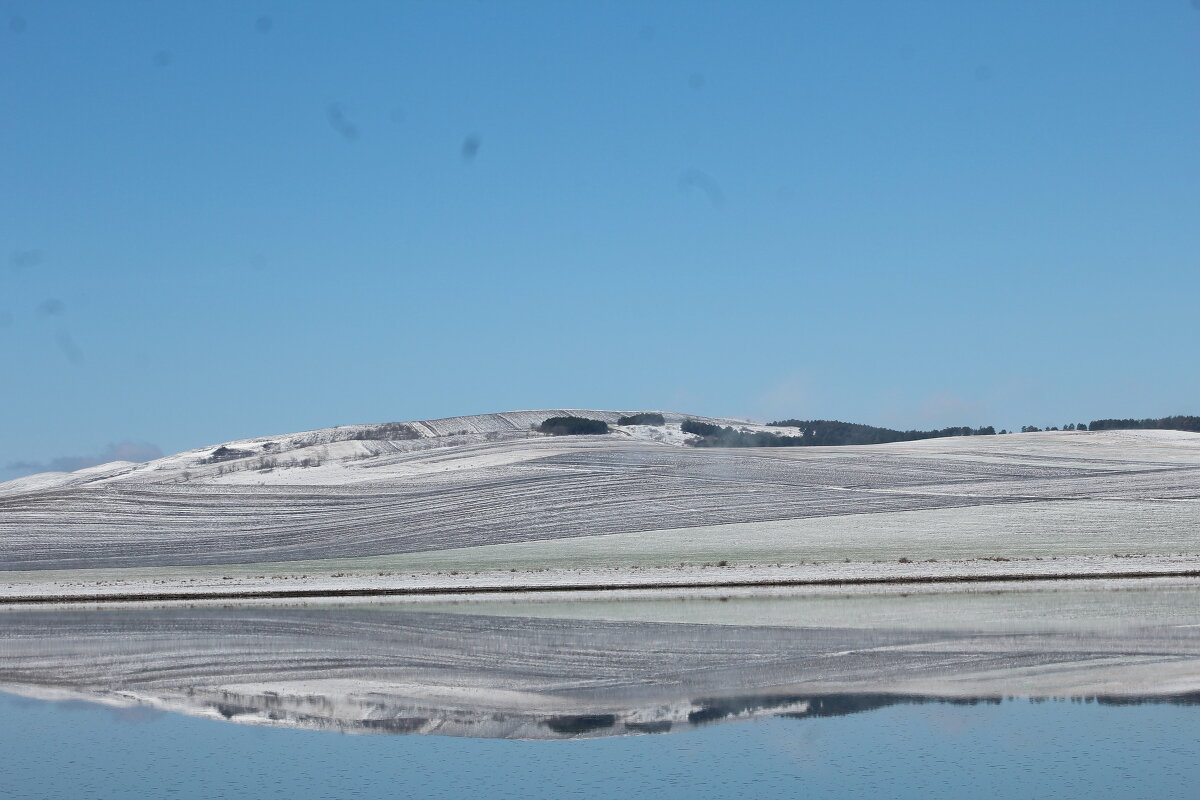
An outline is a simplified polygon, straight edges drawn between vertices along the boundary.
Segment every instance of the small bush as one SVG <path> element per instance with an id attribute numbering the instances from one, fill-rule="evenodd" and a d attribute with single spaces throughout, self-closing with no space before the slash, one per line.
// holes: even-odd
<path id="1" fill-rule="evenodd" d="M 623 416 L 619 418 L 617 424 L 622 426 L 631 425 L 639 425 L 664 426 L 665 422 L 663 415 L 655 412 L 643 412 L 627 416 Z"/>
<path id="2" fill-rule="evenodd" d="M 604 421 L 571 416 L 551 417 L 542 422 L 536 429 L 540 432 L 558 436 L 563 435 L 586 435 L 607 434 L 609 430 L 608 425 Z"/>

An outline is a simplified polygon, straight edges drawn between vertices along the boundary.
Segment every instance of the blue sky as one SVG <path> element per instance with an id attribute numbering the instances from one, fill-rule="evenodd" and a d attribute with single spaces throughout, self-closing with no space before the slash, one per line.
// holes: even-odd
<path id="1" fill-rule="evenodd" d="M 833 418 L 896 426 L 1061 424 L 1100 417 L 1200 413 L 1200 146 L 1200 7 L 1190 0 L 1021 2 L 461 3 L 0 2 L 0 365 L 0 467 L 109 453 L 147 442 L 167 452 L 247 436 L 343 424 L 546 407 L 667 408 L 715 416 Z"/>

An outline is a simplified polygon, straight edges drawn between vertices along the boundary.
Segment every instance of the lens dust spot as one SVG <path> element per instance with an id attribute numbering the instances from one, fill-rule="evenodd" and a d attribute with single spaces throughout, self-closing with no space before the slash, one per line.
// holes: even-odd
<path id="1" fill-rule="evenodd" d="M 77 365 L 82 364 L 84 360 L 82 352 L 76 344 L 70 334 L 65 331 L 59 331 L 56 335 L 56 342 L 70 363 Z"/>
<path id="2" fill-rule="evenodd" d="M 47 316 L 61 316 L 65 311 L 65 304 L 60 299 L 51 297 L 45 300 L 37 306 L 37 310 L 40 315 Z"/>
<path id="3" fill-rule="evenodd" d="M 10 261 L 12 266 L 19 269 L 38 266 L 42 260 L 42 256 L 41 251 L 35 249 L 31 250 L 15 251 L 11 256 Z"/>
<path id="4" fill-rule="evenodd" d="M 697 169 L 686 169 L 680 175 L 678 183 L 680 191 L 688 192 L 699 191 L 706 196 L 713 207 L 718 208 L 723 205 L 725 199 L 721 188 L 711 176 Z"/>
<path id="5" fill-rule="evenodd" d="M 328 106 L 326 114 L 329 125 L 347 141 L 356 141 L 359 137 L 360 133 L 358 127 L 348 120 L 343 109 L 339 103 L 333 103 Z"/>
<path id="6" fill-rule="evenodd" d="M 469 163 L 473 161 L 476 157 L 481 145 L 480 139 L 477 135 L 473 134 L 466 137 L 462 143 L 461 152 L 463 160 Z"/>

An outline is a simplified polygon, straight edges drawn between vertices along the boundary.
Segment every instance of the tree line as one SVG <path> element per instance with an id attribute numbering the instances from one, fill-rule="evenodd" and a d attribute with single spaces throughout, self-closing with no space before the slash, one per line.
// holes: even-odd
<path id="1" fill-rule="evenodd" d="M 1108 419 L 1094 420 L 1089 423 L 1068 424 L 1061 427 L 1051 426 L 1044 428 L 1033 426 L 1022 426 L 1020 432 L 1065 431 L 1091 431 L 1147 429 L 1174 430 L 1192 432 L 1200 432 L 1200 416 L 1175 415 L 1161 418 L 1129 419 Z"/>
<path id="2" fill-rule="evenodd" d="M 807 420 L 789 419 L 770 422 L 767 426 L 799 428 L 799 435 L 747 430 L 688 419 L 681 424 L 683 432 L 699 437 L 690 443 L 699 447 L 775 447 L 864 445 L 914 441 L 927 439 L 964 436 L 998 435 L 993 425 L 974 428 L 966 426 L 927 430 L 901 430 L 833 420 Z M 1164 429 L 1200 432 L 1200 417 L 1178 415 L 1162 418 L 1132 419 L 1106 419 L 1048 427 L 1022 426 L 1020 432 L 1062 431 L 1089 431 L 1139 429 Z M 603 421 L 573 416 L 551 417 L 534 428 L 540 432 L 555 435 L 592 435 L 609 433 L 609 426 Z M 653 412 L 645 412 L 621 417 L 617 425 L 664 425 L 663 415 Z M 215 450 L 212 461 L 234 456 Z M 1008 434 L 1008 430 L 1001 430 L 998 434 Z"/>
<path id="3" fill-rule="evenodd" d="M 832 446 L 878 444 L 957 436 L 996 435 L 995 427 L 987 426 L 978 428 L 964 427 L 952 427 L 936 430 L 913 430 L 903 431 L 861 424 L 829 420 L 804 420 L 788 419 L 768 423 L 769 426 L 800 428 L 800 436 L 779 436 L 780 439 L 789 440 L 789 446 Z"/>

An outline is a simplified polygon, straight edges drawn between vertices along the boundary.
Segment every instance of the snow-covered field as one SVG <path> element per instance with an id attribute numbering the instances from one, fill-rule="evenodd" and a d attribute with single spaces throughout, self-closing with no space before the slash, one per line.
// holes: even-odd
<path id="1" fill-rule="evenodd" d="M 666 426 L 614 426 L 621 412 L 547 409 L 398 424 L 353 426 L 238 441 L 177 454 L 144 464 L 114 463 L 72 473 L 45 473 L 0 484 L 0 596 L 194 591 L 278 585 L 404 587 L 474 585 L 502 586 L 741 582 L 771 576 L 797 580 L 1089 573 L 1180 573 L 1200 571 L 1200 435 L 1166 431 L 1059 432 L 938 439 L 867 447 L 726 449 L 690 448 L 678 426 L 687 415 L 665 412 Z M 548 437 L 530 430 L 547 417 L 568 414 L 604 419 L 615 427 L 607 436 Z M 790 432 L 738 421 L 697 418 L 751 429 Z"/>

